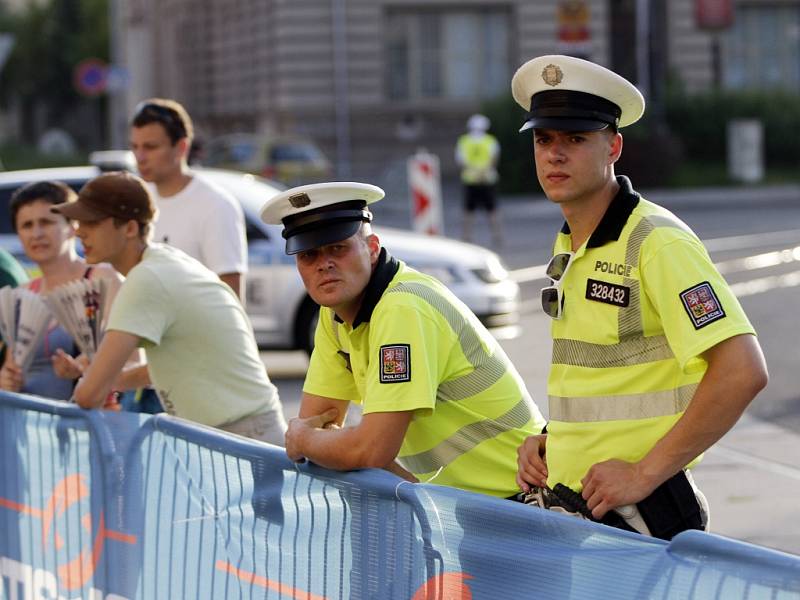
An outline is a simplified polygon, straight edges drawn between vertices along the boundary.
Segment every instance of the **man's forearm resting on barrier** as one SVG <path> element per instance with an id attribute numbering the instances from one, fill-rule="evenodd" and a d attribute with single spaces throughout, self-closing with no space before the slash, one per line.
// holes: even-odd
<path id="1" fill-rule="evenodd" d="M 321 466 L 338 470 L 347 470 L 363 468 L 384 468 L 406 479 L 411 474 L 394 463 L 413 413 L 404 412 L 371 413 L 363 416 L 359 424 L 352 427 L 342 427 L 349 402 L 304 394 L 299 417 L 291 420 L 286 435 L 286 449 L 288 457 L 295 461 L 307 459 Z"/>

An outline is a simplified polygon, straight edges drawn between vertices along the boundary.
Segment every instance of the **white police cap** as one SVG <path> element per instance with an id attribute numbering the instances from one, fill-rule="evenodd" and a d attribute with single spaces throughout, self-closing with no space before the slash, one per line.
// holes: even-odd
<path id="1" fill-rule="evenodd" d="M 373 216 L 366 206 L 383 198 L 385 194 L 382 189 L 374 185 L 354 182 L 327 182 L 300 186 L 289 189 L 278 194 L 266 202 L 261 211 L 261 219 L 268 224 L 284 224 L 283 236 L 286 240 L 286 254 L 293 254 L 347 239 L 356 233 L 363 222 L 371 222 Z"/>
<path id="2" fill-rule="evenodd" d="M 645 104 L 644 99 L 636 87 L 624 78 L 610 70 L 589 61 L 562 55 L 545 55 L 533 59 L 520 66 L 512 80 L 512 94 L 517 103 L 527 111 L 526 122 L 519 131 L 535 128 L 552 129 L 566 131 L 593 131 L 612 126 L 618 129 L 636 122 L 643 115 Z"/>

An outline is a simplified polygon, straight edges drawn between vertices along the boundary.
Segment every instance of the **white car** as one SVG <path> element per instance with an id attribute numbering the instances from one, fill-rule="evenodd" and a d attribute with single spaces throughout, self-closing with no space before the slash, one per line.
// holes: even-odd
<path id="1" fill-rule="evenodd" d="M 258 344 L 263 349 L 303 349 L 309 351 L 313 345 L 313 333 L 317 318 L 317 307 L 306 293 L 292 257 L 285 254 L 285 245 L 280 226 L 264 224 L 259 217 L 260 209 L 267 200 L 282 189 L 278 184 L 248 174 L 218 169 L 195 168 L 197 174 L 228 190 L 239 200 L 245 214 L 249 255 L 249 269 L 246 279 L 246 309 L 252 323 Z M 499 257 L 485 248 L 442 237 L 430 237 L 399 229 L 381 227 L 379 217 L 374 230 L 390 253 L 417 269 L 438 277 L 499 337 L 512 337 L 518 334 L 519 286 L 510 278 Z M 8 205 L 11 193 L 23 184 L 41 180 L 60 180 L 77 190 L 87 181 L 101 173 L 98 167 L 88 166 L 0 172 L 0 245 L 26 263 L 22 248 L 11 226 Z"/>

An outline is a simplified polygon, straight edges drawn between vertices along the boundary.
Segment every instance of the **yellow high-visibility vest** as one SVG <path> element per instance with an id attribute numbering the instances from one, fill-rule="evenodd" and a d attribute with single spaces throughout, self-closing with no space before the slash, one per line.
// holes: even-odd
<path id="1" fill-rule="evenodd" d="M 457 144 L 457 151 L 462 168 L 461 175 L 462 182 L 467 185 L 480 184 L 494 184 L 497 180 L 497 173 L 494 167 L 499 149 L 499 145 L 495 137 L 487 133 L 479 135 L 468 133 L 459 137 Z"/>
<path id="2" fill-rule="evenodd" d="M 362 413 L 414 411 L 397 458 L 402 465 L 421 480 L 454 487 L 504 498 L 518 493 L 516 451 L 527 436 L 540 432 L 545 421 L 500 345 L 480 323 L 476 316 L 438 280 L 399 264 L 383 251 L 368 288 L 354 327 L 335 318 L 331 308 L 322 307 L 315 336 L 315 345 L 303 389 L 306 393 L 361 403 Z"/>
<path id="3" fill-rule="evenodd" d="M 548 383 L 549 411 L 547 454 L 550 487 L 559 482 L 579 491 L 582 478 L 593 464 L 614 458 L 636 463 L 675 425 L 688 405 L 708 367 L 701 354 L 728 337 L 755 333 L 737 300 L 696 235 L 670 211 L 638 197 L 625 177 L 618 177 L 622 188 L 591 237 L 575 252 L 562 283 L 564 298 L 562 319 L 552 321 L 553 353 Z M 555 241 L 554 253 L 571 252 L 571 238 L 566 225 Z"/>

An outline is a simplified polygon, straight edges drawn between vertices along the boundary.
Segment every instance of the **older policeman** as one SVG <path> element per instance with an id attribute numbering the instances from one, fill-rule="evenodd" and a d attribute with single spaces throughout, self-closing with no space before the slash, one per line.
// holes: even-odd
<path id="1" fill-rule="evenodd" d="M 361 183 L 322 183 L 294 188 L 277 195 L 264 206 L 261 216 L 266 223 L 283 224 L 287 254 L 293 255 L 309 295 L 322 306 L 298 418 L 291 420 L 286 436 L 287 455 L 296 462 L 305 459 L 332 469 L 384 468 L 414 481 L 435 479 L 435 483 L 500 497 L 515 495 L 516 448 L 527 436 L 540 431 L 545 423 L 513 365 L 476 316 L 439 281 L 412 269 L 390 255 L 371 228 L 372 215 L 367 206 L 385 196 L 381 188 Z M 357 426 L 343 426 L 350 401 L 361 405 L 363 417 Z"/>

